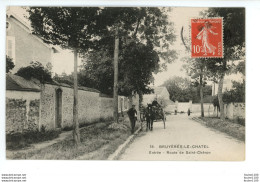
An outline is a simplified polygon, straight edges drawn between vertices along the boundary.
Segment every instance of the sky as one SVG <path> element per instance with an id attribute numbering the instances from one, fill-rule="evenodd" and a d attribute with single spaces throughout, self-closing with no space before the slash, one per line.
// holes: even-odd
<path id="1" fill-rule="evenodd" d="M 179 60 L 184 56 L 190 56 L 185 53 L 185 48 L 181 40 L 180 34 L 182 26 L 184 29 L 184 37 L 189 37 L 189 22 L 190 18 L 199 17 L 199 13 L 207 8 L 200 8 L 180 7 L 176 7 L 168 14 L 170 21 L 174 22 L 174 28 L 176 37 L 176 41 L 174 43 L 172 48 L 178 52 L 178 59 L 172 63 L 167 65 L 167 70 L 154 75 L 155 80 L 154 81 L 154 86 L 159 86 L 163 84 L 163 82 L 170 78 L 170 77 L 175 76 L 187 77 L 184 70 L 181 70 L 183 63 Z M 52 64 L 53 66 L 53 72 L 60 74 L 64 72 L 68 74 L 72 72 L 74 67 L 73 66 L 74 62 L 73 54 L 71 50 L 61 50 L 60 53 L 53 54 L 53 60 Z M 24 16 L 28 16 L 25 10 L 20 7 L 12 7 L 12 11 L 23 19 Z M 79 58 L 79 65 L 81 64 L 81 60 Z"/>
<path id="2" fill-rule="evenodd" d="M 155 86 L 159 86 L 163 84 L 164 82 L 165 81 L 171 77 L 176 76 L 184 77 L 188 77 L 185 72 L 186 71 L 182 69 L 183 62 L 179 60 L 183 57 L 188 56 L 189 56 L 185 50 L 185 48 L 181 40 L 181 36 L 180 36 L 182 26 L 184 29 L 183 34 L 184 38 L 188 38 L 189 36 L 189 19 L 199 17 L 199 13 L 202 11 L 206 10 L 208 8 L 200 8 L 180 7 L 175 7 L 177 8 L 173 8 L 172 12 L 169 14 L 169 18 L 174 24 L 175 33 L 177 37 L 172 48 L 178 52 L 178 59 L 176 60 L 172 63 L 167 65 L 167 70 L 158 74 L 154 75 L 155 79 L 154 84 Z"/>

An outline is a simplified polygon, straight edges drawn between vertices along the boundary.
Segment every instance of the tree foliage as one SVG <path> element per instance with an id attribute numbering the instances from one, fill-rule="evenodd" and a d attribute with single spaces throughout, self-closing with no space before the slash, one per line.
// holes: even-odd
<path id="1" fill-rule="evenodd" d="M 105 93 L 111 94 L 113 89 L 113 64 L 112 64 L 114 49 L 111 45 L 114 45 L 114 36 L 115 28 L 118 27 L 120 39 L 119 42 L 119 81 L 118 85 L 120 94 L 127 95 L 131 94 L 134 91 L 140 93 L 147 93 L 151 92 L 151 88 L 148 87 L 153 81 L 153 74 L 165 68 L 166 63 L 174 61 L 176 58 L 176 52 L 170 49 L 170 46 L 175 39 L 172 29 L 172 25 L 168 20 L 165 8 L 147 8 L 143 7 L 141 8 L 104 8 L 100 13 L 100 18 L 98 24 L 102 27 L 99 33 L 100 39 L 95 42 L 96 47 L 85 55 L 84 64 L 84 68 L 81 72 L 85 75 L 87 79 L 86 81 L 82 80 L 85 86 L 94 84 L 94 87 Z"/>
<path id="2" fill-rule="evenodd" d="M 103 50 L 97 51 L 93 51 L 86 55 L 83 61 L 83 65 L 79 73 L 79 82 L 82 86 L 91 87 L 97 89 L 103 93 L 107 94 L 112 95 L 113 91 L 113 80 L 114 76 L 113 67 L 113 59 L 109 54 L 107 51 L 102 49 Z"/>
<path id="3" fill-rule="evenodd" d="M 230 64 L 227 62 L 240 60 L 245 58 L 245 8 L 209 8 L 208 13 L 207 11 L 207 16 L 212 17 L 223 17 L 223 34 L 224 56 L 222 59 L 218 58 L 213 59 L 213 58 L 208 61 L 206 65 L 208 70 L 217 78 L 219 79 L 225 75 L 225 74 L 229 74 L 232 69 L 233 64 Z"/>
<path id="4" fill-rule="evenodd" d="M 167 63 L 174 61 L 176 58 L 176 51 L 170 48 L 174 41 L 176 37 L 174 34 L 173 23 L 169 21 L 167 13 L 172 9 L 168 8 L 142 7 L 134 7 L 118 8 L 106 7 L 100 12 L 98 21 L 98 25 L 100 28 L 99 36 L 100 34 L 100 40 L 96 41 L 96 47 L 106 47 L 109 51 L 109 53 L 113 55 L 113 47 L 114 37 L 116 26 L 119 30 L 120 42 L 120 50 L 122 50 L 122 46 L 129 43 L 133 41 L 147 45 L 151 46 L 158 53 L 160 58 L 164 59 Z"/>
<path id="5" fill-rule="evenodd" d="M 63 83 L 69 85 L 71 85 L 72 87 L 73 83 L 73 73 L 71 74 L 61 73 L 63 74 L 59 75 L 55 73 L 55 77 L 54 75 L 53 80 L 58 82 L 59 83 Z"/>
<path id="6" fill-rule="evenodd" d="M 8 72 L 11 71 L 15 66 L 12 60 L 12 58 L 10 58 L 10 57 L 6 55 L 6 73 L 10 73 Z"/>
<path id="7" fill-rule="evenodd" d="M 182 77 L 175 76 L 165 81 L 162 85 L 162 86 L 166 86 L 167 90 L 169 91 L 170 97 L 170 98 L 172 101 L 187 102 L 192 99 L 192 94 L 191 85 L 190 81 L 186 78 L 182 78 Z"/>
<path id="8" fill-rule="evenodd" d="M 20 76 L 28 80 L 32 79 L 33 78 L 38 79 L 41 83 L 52 82 L 51 71 L 50 69 L 44 67 L 41 63 L 36 61 L 37 62 L 31 62 L 29 66 L 25 67 L 21 67 L 17 72 L 16 75 Z"/>
<path id="9" fill-rule="evenodd" d="M 200 101 L 200 91 L 198 87 L 194 87 L 194 86 L 191 81 L 187 78 L 180 77 L 176 76 L 177 77 L 172 77 L 165 81 L 162 86 L 165 86 L 169 92 L 171 101 L 187 102 L 191 99 L 193 103 L 199 103 Z M 211 96 L 212 89 L 211 86 L 205 85 L 203 91 L 204 96 Z"/>
<path id="10" fill-rule="evenodd" d="M 131 42 L 130 44 L 126 45 L 122 52 L 123 53 L 121 62 L 120 63 L 119 71 L 120 75 L 119 88 L 121 92 L 125 95 L 129 95 L 132 91 L 141 92 L 144 94 L 149 93 L 152 91 L 149 87 L 153 80 L 153 73 L 157 72 L 159 69 L 159 65 L 160 59 L 158 53 L 150 46 L 140 43 Z"/>
<path id="11" fill-rule="evenodd" d="M 200 101 L 200 92 L 199 87 L 194 87 L 194 86 L 191 81 L 187 78 L 180 77 L 176 76 L 177 77 L 172 77 L 165 81 L 162 85 L 163 86 L 165 86 L 169 92 L 170 96 L 170 99 L 173 101 L 185 102 L 189 102 L 189 100 L 192 100 L 193 103 L 199 103 Z M 205 85 L 203 91 L 203 95 L 209 97 L 211 96 L 212 89 L 211 86 L 207 85 Z"/>
<path id="12" fill-rule="evenodd" d="M 43 40 L 47 43 L 55 45 L 59 45 L 67 49 L 74 49 L 85 50 L 91 48 L 93 45 L 93 34 L 95 34 L 97 30 L 96 23 L 98 12 L 101 8 L 91 7 L 31 7 L 28 9 L 29 15 L 29 19 L 33 28 L 33 33 L 43 38 Z"/>
<path id="13" fill-rule="evenodd" d="M 242 83 L 234 81 L 232 82 L 233 84 L 233 89 L 232 89 L 228 91 L 224 92 L 223 96 L 223 100 L 225 103 L 238 102 L 245 102 L 245 82 L 243 81 Z"/>

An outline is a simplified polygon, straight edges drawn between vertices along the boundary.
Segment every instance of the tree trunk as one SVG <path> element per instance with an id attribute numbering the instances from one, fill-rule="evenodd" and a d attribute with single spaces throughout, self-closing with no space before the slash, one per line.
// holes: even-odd
<path id="1" fill-rule="evenodd" d="M 114 103 L 114 113 L 113 118 L 114 116 L 114 121 L 118 122 L 118 63 L 119 47 L 119 42 L 118 31 L 118 27 L 116 30 L 115 37 L 115 41 L 114 58 L 114 87 L 113 91 L 114 95 L 113 93 Z"/>
<path id="2" fill-rule="evenodd" d="M 132 108 L 133 102 L 132 94 L 128 96 L 129 101 L 128 108 L 128 109 Z"/>
<path id="3" fill-rule="evenodd" d="M 139 111 L 141 111 L 142 103 L 143 99 L 143 95 L 142 91 L 140 91 L 138 92 L 139 98 Z"/>
<path id="4" fill-rule="evenodd" d="M 223 87 L 224 75 L 224 73 L 223 73 L 220 78 L 218 85 L 218 97 L 220 109 L 220 118 L 223 122 L 225 120 L 224 109 L 224 105 L 222 97 L 223 97 L 222 91 Z"/>
<path id="5" fill-rule="evenodd" d="M 201 117 L 204 117 L 204 113 L 203 98 L 203 77 L 201 73 L 200 78 L 200 84 L 199 82 L 200 86 L 200 95 L 201 109 Z"/>
<path id="6" fill-rule="evenodd" d="M 79 145 L 80 141 L 79 123 L 78 120 L 78 89 L 77 72 L 77 51 L 75 48 L 74 53 L 74 90 L 73 95 L 74 93 L 73 111 L 73 137 L 76 145 Z"/>

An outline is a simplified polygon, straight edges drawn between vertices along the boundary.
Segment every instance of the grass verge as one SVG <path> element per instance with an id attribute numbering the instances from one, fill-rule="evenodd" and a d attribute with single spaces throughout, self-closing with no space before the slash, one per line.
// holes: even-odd
<path id="1" fill-rule="evenodd" d="M 118 147 L 120 145 L 131 135 L 130 128 L 130 122 L 126 119 L 125 119 L 119 123 L 114 123 L 111 121 L 97 123 L 80 129 L 81 144 L 79 146 L 75 146 L 73 140 L 72 135 L 62 141 L 61 141 L 43 149 L 30 151 L 29 152 L 23 151 L 16 152 L 12 154 L 12 159 L 37 159 L 60 160 L 78 159 L 91 160 L 103 160 L 107 159 L 109 155 L 113 153 Z"/>
<path id="2" fill-rule="evenodd" d="M 196 120 L 195 118 L 195 121 L 199 122 L 205 125 L 210 128 L 213 128 L 224 133 L 228 134 L 228 135 L 233 137 L 241 141 L 245 141 L 245 126 L 242 125 L 226 119 L 225 121 L 220 120 L 219 118 L 207 117 L 201 118 L 203 117 L 197 117 L 201 120 Z"/>
<path id="3" fill-rule="evenodd" d="M 29 147 L 31 143 L 32 144 L 37 143 L 54 139 L 58 137 L 61 132 L 58 130 L 51 130 L 47 131 L 43 130 L 40 131 L 36 130 L 37 131 L 33 131 L 22 133 L 7 134 L 6 137 L 6 149 L 10 150 L 14 150 L 21 149 L 27 147 Z"/>

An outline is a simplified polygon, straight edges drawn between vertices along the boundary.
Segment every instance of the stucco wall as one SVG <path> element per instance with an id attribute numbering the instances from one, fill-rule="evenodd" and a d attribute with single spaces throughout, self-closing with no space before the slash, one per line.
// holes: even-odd
<path id="1" fill-rule="evenodd" d="M 7 32 L 7 36 L 10 36 L 15 37 L 15 66 L 13 70 L 12 69 L 12 73 L 16 73 L 17 72 L 19 68 L 24 67 L 29 65 L 31 61 L 37 61 L 41 62 L 44 66 L 49 62 L 52 62 L 51 57 L 52 59 L 52 49 L 44 44 L 43 44 L 41 40 L 30 33 L 28 32 L 28 28 L 24 27 L 23 25 L 13 18 L 7 18 L 7 21 L 11 24 L 11 28 Z"/>
<path id="2" fill-rule="evenodd" d="M 104 97 L 100 97 L 100 117 L 102 118 L 113 117 L 113 98 Z M 131 98 L 133 99 L 130 99 L 124 96 L 118 96 L 118 112 L 121 113 L 121 105 L 122 103 L 122 108 L 123 112 L 124 112 L 131 108 L 133 103 L 135 106 L 136 104 L 136 110 L 139 111 L 139 99 L 138 95 L 136 95 Z M 120 101 L 121 98 L 121 103 Z"/>
<path id="3" fill-rule="evenodd" d="M 235 120 L 236 117 L 245 119 L 245 103 L 234 103 L 234 104 L 233 108 L 234 107 L 233 111 L 234 115 L 233 116 Z"/>
<path id="4" fill-rule="evenodd" d="M 213 104 L 209 103 L 205 103 L 203 104 L 204 110 L 204 112 L 205 114 L 209 112 L 212 113 L 214 112 L 214 108 Z M 201 104 L 199 103 L 195 103 L 197 104 L 192 104 L 192 109 L 190 110 L 194 113 L 200 113 L 201 111 Z"/>
<path id="5" fill-rule="evenodd" d="M 79 121 L 82 123 L 88 123 L 99 118 L 100 118 L 100 102 L 99 93 L 95 92 L 89 92 L 81 90 L 79 90 Z"/>
<path id="6" fill-rule="evenodd" d="M 39 111 L 40 105 L 40 93 L 38 92 L 34 92 L 14 91 L 6 91 L 6 133 L 12 133 L 30 131 L 39 129 L 39 123 L 40 115 Z"/>
<path id="7" fill-rule="evenodd" d="M 195 104 L 191 102 L 175 102 L 175 104 L 169 105 L 167 106 L 165 110 L 169 112 L 174 112 L 175 109 L 177 109 L 177 112 L 187 112 L 189 108 L 190 109 L 192 113 L 200 113 L 201 111 L 201 104 L 199 103 L 195 103 Z M 214 108 L 212 104 L 210 103 L 204 103 L 203 106 L 204 106 L 204 110 L 205 114 L 209 114 L 208 113 L 212 114 L 214 110 Z"/>
<path id="8" fill-rule="evenodd" d="M 113 98 L 101 97 L 100 98 L 100 117 L 102 118 L 106 118 L 113 117 Z"/>
<path id="9" fill-rule="evenodd" d="M 236 119 L 238 118 L 245 119 L 245 103 L 228 103 L 230 104 L 225 104 L 224 107 L 224 113 L 226 118 L 231 119 Z"/>
<path id="10" fill-rule="evenodd" d="M 56 89 L 60 88 L 62 91 L 62 118 L 61 127 L 72 126 L 73 122 L 73 104 L 74 100 L 73 95 L 73 88 L 61 87 L 55 85 L 45 84 L 42 94 L 42 106 L 41 115 L 42 117 L 41 124 L 46 126 L 48 128 L 53 128 L 57 127 L 55 123 L 57 122 L 55 117 L 56 113 Z M 99 93 L 95 92 L 91 92 L 82 90 L 78 90 L 78 119 L 80 123 L 88 123 L 96 119 L 100 118 L 100 102 Z"/>
<path id="11" fill-rule="evenodd" d="M 122 109 L 123 112 L 128 110 L 129 108 L 129 103 L 128 105 L 129 99 L 127 97 L 123 96 L 118 96 L 118 111 L 120 114 Z"/>
<path id="12" fill-rule="evenodd" d="M 6 90 L 6 98 L 19 99 L 27 100 L 31 100 L 40 99 L 40 92 L 36 92 L 24 91 L 18 91 L 10 90 Z"/>

